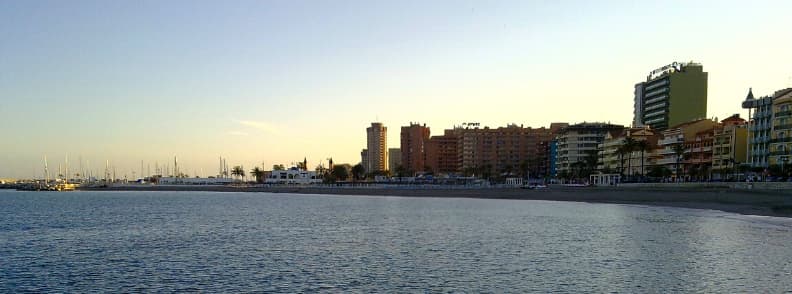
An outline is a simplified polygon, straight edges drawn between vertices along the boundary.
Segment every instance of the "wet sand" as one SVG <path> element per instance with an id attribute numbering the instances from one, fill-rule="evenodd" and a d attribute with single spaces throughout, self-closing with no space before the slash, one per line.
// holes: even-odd
<path id="1" fill-rule="evenodd" d="M 604 187 L 600 188 L 551 186 L 550 188 L 533 190 L 513 188 L 452 188 L 394 187 L 390 188 L 372 187 L 267 187 L 207 186 L 162 186 L 146 185 L 144 186 L 120 186 L 104 188 L 91 188 L 83 190 L 108 191 L 202 191 L 225 192 L 256 192 L 334 195 L 398 196 L 403 197 L 469 198 L 492 199 L 535 200 L 566 201 L 598 203 L 631 204 L 717 210 L 749 215 L 792 217 L 792 193 L 785 190 L 753 190 L 726 188 L 685 188 L 673 187 L 661 188 L 657 187 L 645 188 Z"/>

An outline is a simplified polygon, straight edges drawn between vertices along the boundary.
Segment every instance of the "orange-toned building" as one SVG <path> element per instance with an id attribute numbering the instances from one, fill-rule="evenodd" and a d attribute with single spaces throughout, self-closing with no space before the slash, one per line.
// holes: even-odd
<path id="1" fill-rule="evenodd" d="M 402 126 L 400 136 L 401 164 L 404 169 L 410 173 L 425 171 L 426 167 L 426 145 L 430 137 L 430 128 L 424 124 L 410 123 L 410 126 Z"/>
<path id="2" fill-rule="evenodd" d="M 445 130 L 443 135 L 439 136 L 432 136 L 426 144 L 426 165 L 431 171 L 437 174 L 450 174 L 459 172 L 458 158 L 457 139 L 456 130 Z"/>
<path id="3" fill-rule="evenodd" d="M 554 135 L 553 130 L 546 128 L 534 128 L 519 126 L 515 124 L 493 129 L 487 127 L 481 128 L 457 128 L 453 130 L 457 140 L 457 164 L 458 171 L 464 174 L 474 174 L 478 176 L 486 175 L 491 176 L 529 176 L 533 177 L 544 176 L 549 173 L 547 147 Z M 527 167 L 527 172 L 523 169 Z"/>

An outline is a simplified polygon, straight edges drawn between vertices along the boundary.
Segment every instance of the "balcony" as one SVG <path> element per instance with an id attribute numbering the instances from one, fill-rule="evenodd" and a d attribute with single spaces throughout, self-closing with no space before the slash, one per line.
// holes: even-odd
<path id="1" fill-rule="evenodd" d="M 784 125 L 780 125 L 774 126 L 774 130 L 791 129 L 792 129 L 792 124 L 782 124 Z"/>
<path id="2" fill-rule="evenodd" d="M 660 101 L 663 101 L 669 97 L 666 95 L 661 95 L 663 96 L 656 97 L 645 101 L 644 104 L 645 105 L 650 105 Z"/>
<path id="3" fill-rule="evenodd" d="M 787 110 L 785 111 L 780 111 L 775 113 L 775 117 L 777 118 L 782 117 L 787 117 L 792 116 L 792 110 Z"/>
<path id="4" fill-rule="evenodd" d="M 682 138 L 669 138 L 661 140 L 658 141 L 658 145 L 662 145 L 660 146 L 667 145 L 681 143 L 683 142 Z"/>
<path id="5" fill-rule="evenodd" d="M 646 87 L 646 91 L 650 91 L 661 86 L 667 85 L 669 80 L 665 79 Z"/>
<path id="6" fill-rule="evenodd" d="M 792 155 L 792 152 L 788 151 L 772 151 L 774 152 L 769 152 L 768 156 L 779 156 L 788 155 Z"/>
<path id="7" fill-rule="evenodd" d="M 662 102 L 661 103 L 655 104 L 651 106 L 647 107 L 646 107 L 644 111 L 652 111 L 652 110 L 664 108 L 667 104 L 668 103 Z"/>
<path id="8" fill-rule="evenodd" d="M 658 159 L 656 162 L 657 165 L 674 164 L 676 164 L 676 158 L 664 158 L 662 159 Z M 680 165 L 682 163 L 681 159 L 680 161 Z"/>
<path id="9" fill-rule="evenodd" d="M 661 88 L 659 89 L 647 92 L 644 96 L 647 97 L 653 96 L 664 93 L 668 92 L 668 88 Z"/>
<path id="10" fill-rule="evenodd" d="M 769 143 L 781 143 L 792 142 L 792 137 L 785 137 L 783 138 L 776 138 L 769 140 Z"/>

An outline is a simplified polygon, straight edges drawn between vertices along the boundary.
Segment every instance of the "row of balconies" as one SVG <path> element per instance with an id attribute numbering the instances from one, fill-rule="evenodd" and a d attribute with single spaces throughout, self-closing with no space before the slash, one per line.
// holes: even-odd
<path id="1" fill-rule="evenodd" d="M 666 88 L 661 88 L 656 90 L 650 91 L 645 94 L 644 97 L 649 97 L 657 95 L 663 93 L 667 93 L 669 89 L 670 88 L 664 87 Z M 647 100 L 647 104 L 652 103 L 648 101 L 654 100 L 654 97 L 653 99 Z M 667 96 L 667 94 L 665 94 L 661 96 Z"/>
<path id="2" fill-rule="evenodd" d="M 781 138 L 777 138 L 771 139 L 770 138 L 769 143 L 781 143 L 792 142 L 792 137 L 785 137 Z"/>
<path id="3" fill-rule="evenodd" d="M 664 79 L 659 81 L 653 83 L 653 84 L 646 87 L 645 90 L 646 91 L 650 91 L 661 86 L 667 85 L 669 83 L 668 79 Z"/>
<path id="4" fill-rule="evenodd" d="M 666 100 L 669 97 L 666 95 L 660 95 L 662 96 L 655 97 L 644 101 L 644 105 L 649 105 L 662 101 Z"/>
<path id="5" fill-rule="evenodd" d="M 792 124 L 784 124 L 782 125 L 777 125 L 773 127 L 774 130 L 791 129 L 792 129 Z"/>
<path id="6" fill-rule="evenodd" d="M 761 118 L 768 117 L 772 115 L 772 112 L 767 110 L 763 110 L 765 111 L 758 111 L 755 113 L 754 114 L 754 118 Z"/>
<path id="7" fill-rule="evenodd" d="M 792 156 L 792 150 L 785 150 L 783 151 L 777 151 L 769 152 L 768 155 L 771 156 L 779 156 L 788 155 Z"/>
<path id="8" fill-rule="evenodd" d="M 750 142 L 753 144 L 764 143 L 768 142 L 770 140 L 769 136 L 757 136 L 759 137 L 752 138 Z"/>
<path id="9" fill-rule="evenodd" d="M 669 138 L 666 138 L 658 141 L 658 145 L 662 146 L 675 144 L 684 142 L 683 141 L 683 138 L 677 137 L 673 137 Z"/>
<path id="10" fill-rule="evenodd" d="M 754 132 L 757 131 L 761 131 L 768 130 L 772 128 L 777 129 L 781 127 L 788 127 L 786 128 L 792 127 L 792 125 L 786 124 L 788 125 L 778 125 L 774 126 L 770 121 L 767 121 L 763 122 L 755 122 L 750 126 L 749 130 Z"/>
<path id="11" fill-rule="evenodd" d="M 651 106 L 645 108 L 644 111 L 647 112 L 657 109 L 665 108 L 664 107 L 668 104 L 664 102 L 660 102 L 662 103 L 655 104 Z"/>
<path id="12" fill-rule="evenodd" d="M 792 110 L 787 110 L 783 111 L 775 112 L 774 117 L 778 118 L 781 117 L 785 117 L 792 116 Z"/>

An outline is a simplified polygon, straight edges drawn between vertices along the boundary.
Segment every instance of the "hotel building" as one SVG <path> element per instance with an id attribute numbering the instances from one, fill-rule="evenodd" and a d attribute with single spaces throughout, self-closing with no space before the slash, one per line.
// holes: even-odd
<path id="1" fill-rule="evenodd" d="M 707 107 L 707 72 L 703 71 L 702 65 L 697 63 L 674 63 L 650 72 L 645 82 L 636 83 L 634 94 L 634 119 L 632 124 L 636 127 L 649 126 L 654 130 L 663 130 L 671 126 L 706 117 Z"/>

